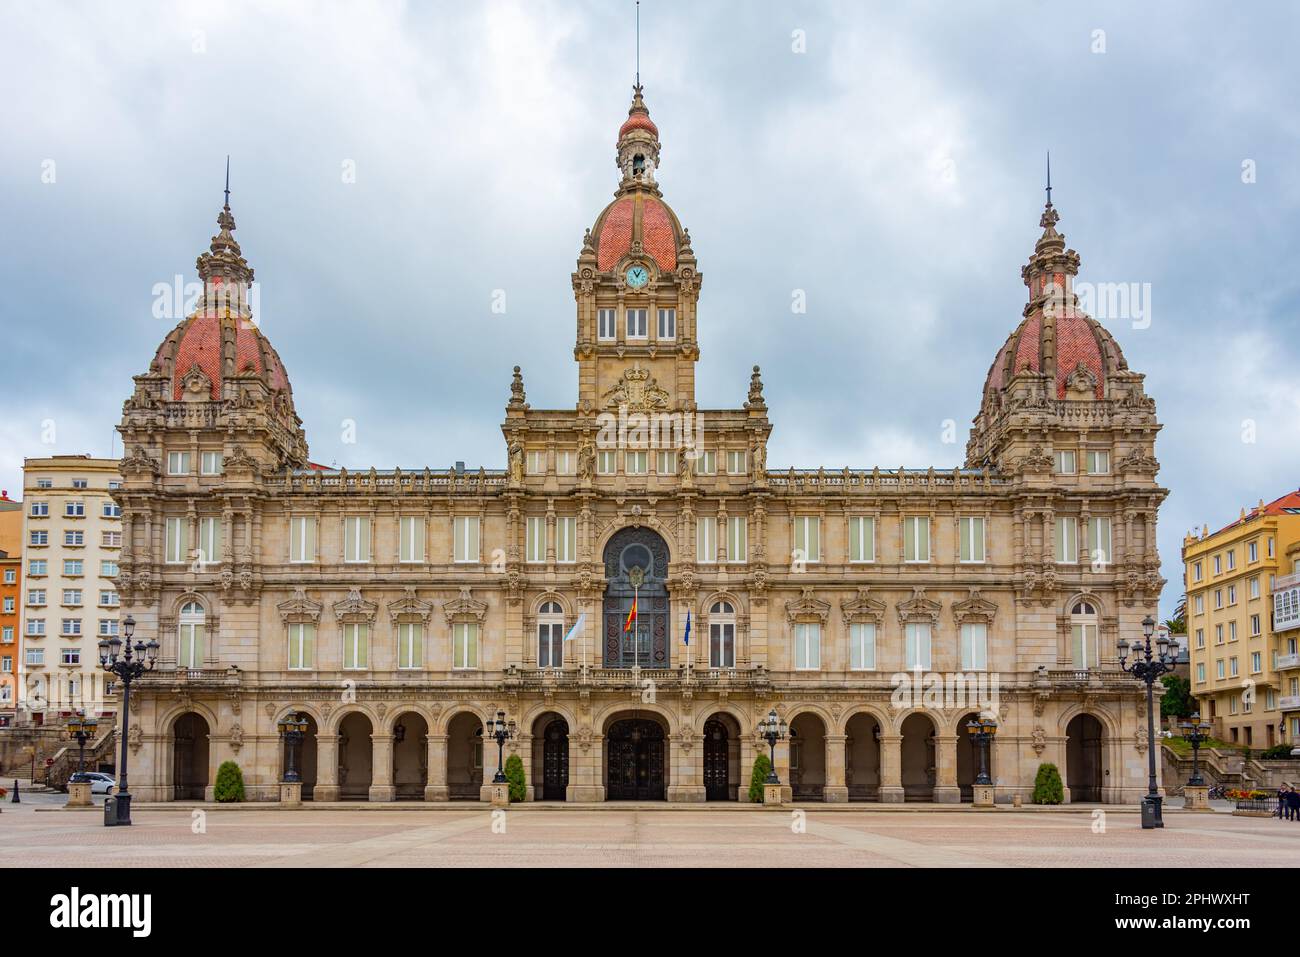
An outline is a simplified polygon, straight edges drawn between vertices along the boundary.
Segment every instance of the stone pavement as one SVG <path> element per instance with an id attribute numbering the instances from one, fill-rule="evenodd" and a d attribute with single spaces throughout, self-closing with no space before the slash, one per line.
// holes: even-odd
<path id="1" fill-rule="evenodd" d="M 132 828 L 104 828 L 100 811 L 67 811 L 43 805 L 0 806 L 0 867 L 248 867 L 443 867 L 558 866 L 635 867 L 682 866 L 905 867 L 1294 867 L 1300 864 L 1300 822 L 1169 811 L 1164 831 L 1141 831 L 1139 816 L 1127 808 L 1107 811 L 1102 819 L 1087 811 L 916 811 L 884 813 L 874 809 L 827 810 L 816 805 L 780 810 L 742 807 L 695 809 L 517 806 L 497 816 L 487 806 L 471 804 L 421 808 L 279 810 L 273 807 L 136 809 Z"/>

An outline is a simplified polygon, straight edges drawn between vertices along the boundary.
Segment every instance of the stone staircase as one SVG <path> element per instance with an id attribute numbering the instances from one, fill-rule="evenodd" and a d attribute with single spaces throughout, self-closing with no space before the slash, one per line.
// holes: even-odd
<path id="1" fill-rule="evenodd" d="M 68 779 L 78 768 L 79 748 L 74 742 L 59 749 L 53 756 L 53 763 L 45 769 L 45 785 L 61 791 L 66 791 Z M 84 766 L 86 770 L 96 770 L 103 764 L 115 764 L 114 757 L 115 728 L 109 728 L 95 740 L 87 742 L 84 755 Z"/>

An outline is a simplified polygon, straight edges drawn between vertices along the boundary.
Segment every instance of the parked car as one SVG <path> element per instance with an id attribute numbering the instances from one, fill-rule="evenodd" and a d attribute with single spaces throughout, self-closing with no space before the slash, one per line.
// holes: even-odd
<path id="1" fill-rule="evenodd" d="M 99 772 L 74 772 L 69 779 L 69 783 L 77 783 L 90 782 L 92 794 L 109 794 L 116 786 L 115 779 L 109 775 Z"/>

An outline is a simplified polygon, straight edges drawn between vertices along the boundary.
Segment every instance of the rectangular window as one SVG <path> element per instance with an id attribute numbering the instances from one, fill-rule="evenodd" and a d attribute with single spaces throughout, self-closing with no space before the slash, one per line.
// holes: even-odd
<path id="1" fill-rule="evenodd" d="M 1076 564 L 1078 560 L 1077 541 L 1078 519 L 1074 517 L 1057 517 L 1056 538 L 1056 563 Z"/>
<path id="2" fill-rule="evenodd" d="M 904 561 L 916 563 L 928 562 L 930 557 L 929 540 L 929 517 L 910 516 L 903 519 L 904 552 Z"/>
<path id="3" fill-rule="evenodd" d="M 647 338 L 647 309 L 626 309 L 627 339 L 642 339 Z"/>
<path id="4" fill-rule="evenodd" d="M 34 530 L 30 532 L 29 540 L 29 544 L 33 546 L 43 546 L 48 544 L 48 530 Z"/>
<path id="5" fill-rule="evenodd" d="M 1199 615 L 1204 613 L 1204 596 L 1199 594 L 1195 596 L 1194 608 L 1195 606 L 1195 613 Z"/>
<path id="6" fill-rule="evenodd" d="M 188 475 L 190 472 L 190 452 L 169 452 L 167 456 L 167 471 L 169 475 Z"/>
<path id="7" fill-rule="evenodd" d="M 626 473 L 630 475 L 643 475 L 648 473 L 648 452 L 644 450 L 629 450 L 625 452 L 625 463 Z"/>
<path id="8" fill-rule="evenodd" d="M 1110 459 L 1108 451 L 1094 451 L 1087 451 L 1087 470 L 1089 474 L 1108 474 L 1110 471 Z"/>
<path id="9" fill-rule="evenodd" d="M 1203 577 L 1203 567 L 1202 562 L 1198 561 L 1193 564 L 1193 581 L 1200 582 Z"/>
<path id="10" fill-rule="evenodd" d="M 960 647 L 961 669 L 968 671 L 982 671 L 987 670 L 987 625 L 983 623 L 965 623 L 961 625 L 960 638 Z"/>
<path id="11" fill-rule="evenodd" d="M 202 475 L 213 476 L 221 474 L 223 469 L 223 453 L 218 451 L 205 451 L 201 453 L 200 467 Z"/>
<path id="12" fill-rule="evenodd" d="M 459 516 L 454 519 L 453 525 L 454 541 L 454 561 L 458 563 L 475 563 L 479 561 L 480 542 L 480 522 L 478 516 Z"/>
<path id="13" fill-rule="evenodd" d="M 1222 589 L 1216 589 L 1214 593 L 1216 610 L 1223 608 L 1223 593 Z"/>
<path id="14" fill-rule="evenodd" d="M 1096 624 L 1088 621 L 1080 622 L 1076 621 L 1071 627 L 1072 653 L 1072 660 L 1076 669 L 1088 669 L 1098 667 L 1098 658 L 1097 637 L 1098 633 Z"/>
<path id="15" fill-rule="evenodd" d="M 5 625 L 0 633 L 0 642 L 7 644 L 11 644 L 14 642 L 15 634 L 14 626 L 10 625 Z"/>
<path id="16" fill-rule="evenodd" d="M 985 548 L 984 519 L 980 517 L 962 517 L 959 522 L 960 546 L 960 561 L 966 563 L 982 563 L 985 559 Z"/>
<path id="17" fill-rule="evenodd" d="M 453 626 L 453 669 L 477 669 L 479 665 L 479 627 L 477 623 L 458 623 Z"/>
<path id="18" fill-rule="evenodd" d="M 65 559 L 63 562 L 63 574 L 67 577 L 78 577 L 84 575 L 84 567 L 82 559 Z"/>
<path id="19" fill-rule="evenodd" d="M 556 474 L 563 476 L 576 474 L 576 456 L 574 452 L 569 450 L 563 450 L 555 452 L 556 460 Z"/>
<path id="20" fill-rule="evenodd" d="M 794 520 L 794 561 L 820 562 L 820 518 L 812 516 L 796 516 Z"/>
<path id="21" fill-rule="evenodd" d="M 795 623 L 794 628 L 795 650 L 795 666 L 797 670 L 820 670 L 820 623 Z"/>
<path id="22" fill-rule="evenodd" d="M 724 619 L 710 622 L 709 630 L 710 642 L 710 668 L 733 668 L 735 664 L 734 648 L 735 644 L 735 625 L 733 620 Z"/>
<path id="23" fill-rule="evenodd" d="M 869 623 L 851 623 L 850 628 L 850 667 L 854 670 L 874 670 L 876 666 L 876 624 Z"/>
<path id="24" fill-rule="evenodd" d="M 1196 648 L 1204 648 L 1205 644 L 1204 629 L 1197 629 L 1195 633 L 1196 639 Z"/>
<path id="25" fill-rule="evenodd" d="M 422 655 L 423 633 L 422 625 L 418 623 L 399 623 L 397 627 L 398 649 L 398 668 L 403 670 L 418 669 L 422 668 Z"/>
<path id="26" fill-rule="evenodd" d="M 42 606 L 46 604 L 46 589 L 29 590 L 27 604 L 30 606 Z"/>
<path id="27" fill-rule="evenodd" d="M 201 562 L 205 564 L 218 563 L 222 561 L 222 527 L 220 519 L 213 517 L 207 517 L 199 520 L 199 549 Z"/>
<path id="28" fill-rule="evenodd" d="M 122 543 L 122 533 L 119 531 L 105 531 L 101 533 L 101 547 L 110 548 L 120 548 Z"/>
<path id="29" fill-rule="evenodd" d="M 73 531 L 69 530 L 64 532 L 64 538 L 63 545 L 70 547 L 75 547 L 84 546 L 84 532 L 80 530 Z"/>
<path id="30" fill-rule="evenodd" d="M 69 501 L 65 503 L 65 517 L 85 517 L 85 509 L 84 502 L 80 501 Z"/>
<path id="31" fill-rule="evenodd" d="M 1206 679 L 1205 674 L 1205 663 L 1197 663 L 1197 683 L 1204 683 Z"/>
<path id="32" fill-rule="evenodd" d="M 526 519 L 526 561 L 530 563 L 544 563 L 546 555 L 546 534 L 545 517 L 533 516 Z"/>
<path id="33" fill-rule="evenodd" d="M 1216 576 L 1222 573 L 1222 561 L 1221 556 L 1216 555 L 1213 559 L 1214 567 L 1214 573 Z"/>
<path id="34" fill-rule="evenodd" d="M 610 341 L 616 338 L 616 309 L 598 309 L 598 339 L 606 341 Z"/>
<path id="35" fill-rule="evenodd" d="M 1220 645 L 1224 643 L 1224 631 L 1222 623 L 1215 625 L 1216 644 Z"/>
<path id="36" fill-rule="evenodd" d="M 1216 659 L 1216 677 L 1219 679 L 1225 679 L 1225 664 L 1223 659 Z"/>
<path id="37" fill-rule="evenodd" d="M 603 475 L 615 475 L 617 462 L 616 450 L 610 449 L 602 449 L 597 451 L 597 473 Z"/>
<path id="38" fill-rule="evenodd" d="M 1237 622 L 1235 620 L 1228 622 L 1229 628 L 1229 641 L 1234 642 L 1237 640 Z"/>
<path id="39" fill-rule="evenodd" d="M 15 611 L 15 598 L 12 596 L 6 596 L 3 601 L 3 614 L 13 614 Z"/>
<path id="40" fill-rule="evenodd" d="M 1228 603 L 1230 606 L 1236 604 L 1236 589 L 1235 585 L 1230 585 L 1228 588 Z"/>
<path id="41" fill-rule="evenodd" d="M 858 563 L 873 562 L 875 557 L 874 548 L 875 518 L 871 517 L 849 517 L 849 561 Z"/>
<path id="42" fill-rule="evenodd" d="M 83 604 L 83 593 L 82 589 L 64 589 L 62 596 L 62 605 L 79 606 Z M 7 601 L 12 601 L 12 599 L 7 599 Z"/>
<path id="43" fill-rule="evenodd" d="M 529 450 L 526 454 L 526 473 L 530 475 L 542 475 L 546 474 L 547 454 L 546 450 Z"/>
<path id="44" fill-rule="evenodd" d="M 557 518 L 556 531 L 556 562 L 564 564 L 576 563 L 576 541 L 577 519 L 571 516 L 562 516 Z"/>
<path id="45" fill-rule="evenodd" d="M 12 673 L 13 669 L 13 660 L 12 656 L 5 656 L 0 659 L 0 672 L 7 673 Z"/>
<path id="46" fill-rule="evenodd" d="M 700 563 L 715 563 L 717 558 L 717 518 L 712 516 L 697 518 L 696 561 Z"/>
<path id="47" fill-rule="evenodd" d="M 1113 558 L 1111 547 L 1111 521 L 1109 517 L 1092 517 L 1089 521 L 1089 542 L 1092 564 L 1103 565 L 1111 563 Z"/>
<path id="48" fill-rule="evenodd" d="M 1258 577 L 1249 579 L 1249 594 L 1251 599 L 1256 599 L 1260 597 L 1260 581 Z"/>
<path id="49" fill-rule="evenodd" d="M 61 655 L 61 663 L 65 665 L 78 665 L 80 662 L 80 649 L 76 648 L 63 648 Z M 75 694 L 75 688 L 70 685 L 70 694 Z"/>
<path id="50" fill-rule="evenodd" d="M 931 669 L 931 625 L 927 623 L 906 623 L 905 628 L 905 635 L 906 669 L 911 670 L 917 669 L 926 670 Z"/>
<path id="51" fill-rule="evenodd" d="M 1056 470 L 1058 474 L 1075 474 L 1077 470 L 1076 457 L 1075 451 L 1071 450 L 1059 450 L 1055 453 L 1056 463 Z"/>
<path id="52" fill-rule="evenodd" d="M 311 623 L 293 623 L 288 625 L 288 670 L 311 670 L 314 666 L 314 655 L 315 625 Z"/>
<path id="53" fill-rule="evenodd" d="M 82 632 L 82 623 L 80 619 L 68 619 L 64 618 L 61 623 L 62 626 L 61 631 L 62 636 L 79 636 Z"/>
<path id="54" fill-rule="evenodd" d="M 344 563 L 366 563 L 370 561 L 370 519 L 365 516 L 349 516 L 344 518 Z"/>
<path id="55" fill-rule="evenodd" d="M 404 516 L 399 519 L 399 562 L 406 563 L 423 563 L 425 556 L 425 519 L 421 516 Z"/>
<path id="56" fill-rule="evenodd" d="M 169 564 L 183 564 L 189 560 L 188 521 L 183 518 L 166 518 L 164 527 L 165 535 L 165 562 Z"/>
<path id="57" fill-rule="evenodd" d="M 290 563 L 314 563 L 316 559 L 316 545 L 317 523 L 315 517 L 299 516 L 290 518 Z"/>
<path id="58" fill-rule="evenodd" d="M 656 471 L 658 475 L 675 475 L 677 471 L 677 453 L 673 450 L 661 450 L 657 452 Z"/>
<path id="59" fill-rule="evenodd" d="M 697 454 L 695 461 L 695 473 L 698 475 L 712 475 L 716 474 L 716 453 L 713 451 L 706 451 L 700 450 Z"/>
<path id="60" fill-rule="evenodd" d="M 1258 614 L 1254 614 L 1250 616 L 1251 637 L 1261 635 L 1261 616 Z"/>
<path id="61" fill-rule="evenodd" d="M 1229 660 L 1229 676 L 1236 677 L 1239 675 L 1239 670 L 1238 659 L 1236 656 L 1232 656 Z"/>
<path id="62" fill-rule="evenodd" d="M 1259 673 L 1262 669 L 1262 656 L 1260 652 L 1251 652 L 1251 669 L 1252 673 Z"/>
<path id="63" fill-rule="evenodd" d="M 83 478 L 73 478 L 71 484 L 74 489 L 86 489 L 88 486 L 88 482 Z"/>
<path id="64" fill-rule="evenodd" d="M 100 576 L 112 578 L 118 576 L 118 562 L 110 560 L 102 560 L 101 565 Z"/>
<path id="65" fill-rule="evenodd" d="M 727 560 L 731 563 L 745 563 L 747 559 L 747 519 L 742 516 L 730 516 L 727 522 L 728 543 L 727 554 Z"/>
<path id="66" fill-rule="evenodd" d="M 348 670 L 363 670 L 368 668 L 369 629 L 366 623 L 345 623 L 342 628 L 343 642 L 343 669 Z"/>
<path id="67" fill-rule="evenodd" d="M 727 470 L 729 475 L 747 475 L 747 452 L 743 450 L 727 450 Z"/>
<path id="68" fill-rule="evenodd" d="M 1228 570 L 1234 570 L 1236 566 L 1235 561 L 1235 549 L 1230 549 L 1227 553 L 1227 566 Z"/>
<path id="69" fill-rule="evenodd" d="M 676 317 L 676 310 L 672 308 L 660 308 L 658 311 L 658 328 L 657 335 L 659 340 L 668 340 L 675 339 Z"/>
<path id="70" fill-rule="evenodd" d="M 116 503 L 112 501 L 106 501 L 102 503 L 101 512 L 102 517 L 115 519 L 121 517 L 121 507 Z"/>
<path id="71" fill-rule="evenodd" d="M 177 663 L 179 667 L 193 669 L 202 668 L 204 661 L 204 624 L 199 621 L 185 621 L 183 616 L 179 627 Z"/>
<path id="72" fill-rule="evenodd" d="M 538 668 L 563 668 L 563 623 L 558 621 L 543 621 L 538 624 Z"/>
<path id="73" fill-rule="evenodd" d="M 30 508 L 29 514 L 33 517 L 48 517 L 49 513 L 49 506 L 48 502 L 40 501 L 42 502 L 32 502 Z"/>
<path id="74" fill-rule="evenodd" d="M 99 593 L 99 603 L 100 607 L 115 607 L 119 605 L 120 601 L 118 592 L 110 590 L 101 590 Z"/>
<path id="75" fill-rule="evenodd" d="M 27 648 L 25 657 L 27 666 L 38 666 L 44 664 L 44 648 Z"/>

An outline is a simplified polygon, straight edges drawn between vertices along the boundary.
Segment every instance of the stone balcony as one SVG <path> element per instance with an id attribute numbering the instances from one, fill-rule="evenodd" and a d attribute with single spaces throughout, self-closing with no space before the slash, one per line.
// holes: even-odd
<path id="1" fill-rule="evenodd" d="M 1279 655 L 1276 662 L 1276 670 L 1282 671 L 1300 668 L 1300 654 L 1287 654 L 1285 655 Z"/>

